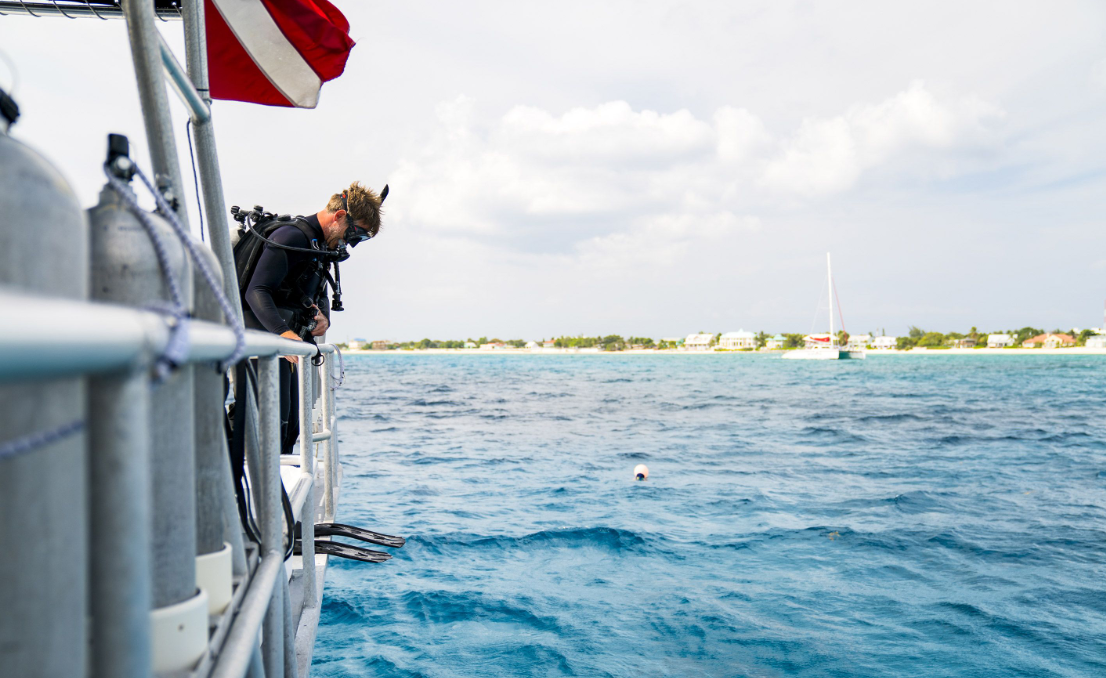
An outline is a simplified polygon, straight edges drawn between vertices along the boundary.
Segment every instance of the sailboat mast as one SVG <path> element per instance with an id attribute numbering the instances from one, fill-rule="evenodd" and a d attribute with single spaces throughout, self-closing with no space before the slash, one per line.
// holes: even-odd
<path id="1" fill-rule="evenodd" d="M 832 272 L 830 258 L 830 253 L 827 252 L 828 295 L 829 299 L 830 340 L 831 346 L 836 344 L 834 329 L 833 284 L 832 281 Z"/>

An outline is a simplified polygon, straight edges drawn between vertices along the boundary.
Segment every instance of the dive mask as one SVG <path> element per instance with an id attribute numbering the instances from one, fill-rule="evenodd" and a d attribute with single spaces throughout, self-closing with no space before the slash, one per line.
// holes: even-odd
<path id="1" fill-rule="evenodd" d="M 343 236 L 343 238 L 350 247 L 354 247 L 361 242 L 367 241 L 373 237 L 368 231 L 355 224 L 350 214 L 348 207 L 348 195 L 346 191 L 343 191 L 342 196 L 343 205 L 346 215 L 347 228 Z M 346 254 L 347 259 L 350 255 Z"/>

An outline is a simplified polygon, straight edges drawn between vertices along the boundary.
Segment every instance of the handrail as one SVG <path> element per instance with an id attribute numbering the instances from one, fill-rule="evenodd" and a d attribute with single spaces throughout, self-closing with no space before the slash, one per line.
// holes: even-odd
<path id="1" fill-rule="evenodd" d="M 280 553 L 269 552 L 262 560 L 251 581 L 251 588 L 244 598 L 234 625 L 228 634 L 224 648 L 210 675 L 214 678 L 239 678 L 245 675 L 256 646 L 255 642 L 266 615 L 275 586 L 284 570 L 283 559 Z"/>
<path id="2" fill-rule="evenodd" d="M 38 295 L 0 285 L 0 313 L 19 318 L 36 333 L 0 333 L 0 384 L 37 379 L 91 375 L 134 375 L 130 378 L 148 381 L 143 371 L 154 363 L 169 343 L 171 318 L 157 313 L 108 303 L 69 300 Z M 307 358 L 317 353 L 334 354 L 337 349 L 329 344 L 314 345 L 282 338 L 269 332 L 246 331 L 246 354 L 260 358 L 268 379 L 260 379 L 258 399 L 262 427 L 274 427 L 278 397 L 274 366 L 279 356 L 301 356 L 301 422 L 306 422 L 301 437 L 300 468 L 308 483 L 292 499 L 304 525 L 305 551 L 302 565 L 303 607 L 317 607 L 322 596 L 316 584 L 313 538 L 315 482 L 321 479 L 326 519 L 333 519 L 337 473 L 337 419 L 334 415 L 332 375 L 328 364 L 313 367 Z M 254 657 L 263 617 L 268 619 L 265 638 L 275 638 L 286 623 L 282 608 L 287 583 L 278 578 L 284 571 L 282 555 L 272 550 L 280 532 L 280 503 L 269 500 L 257 516 L 262 523 L 268 522 L 267 552 L 261 566 L 241 584 L 247 588 L 239 606 L 224 613 L 236 616 L 220 647 L 211 646 L 215 661 L 205 663 L 219 676 L 243 676 Z M 183 363 L 218 363 L 235 351 L 235 334 L 228 326 L 193 319 L 189 323 L 189 347 Z M 269 469 L 255 476 L 261 490 L 271 496 L 280 476 L 271 457 L 279 447 L 279 439 L 271 429 L 263 438 L 262 464 Z M 320 380 L 322 431 L 313 433 L 314 380 Z M 321 464 L 315 465 L 315 445 L 324 444 Z M 267 653 L 266 664 L 271 668 L 282 659 Z M 131 423 L 121 418 L 120 431 Z M 286 675 L 293 675 L 296 669 L 285 667 Z"/>
<path id="3" fill-rule="evenodd" d="M 0 384 L 89 376 L 86 384 L 74 383 L 75 393 L 87 387 L 97 395 L 88 410 L 89 425 L 84 454 L 90 465 L 89 499 L 95 519 L 85 529 L 104 557 L 90 559 L 92 570 L 101 565 L 99 576 L 90 582 L 88 616 L 93 619 L 91 676 L 148 675 L 153 646 L 150 619 L 150 535 L 126 533 L 120 522 L 149 525 L 152 505 L 147 493 L 151 458 L 151 392 L 156 394 L 150 368 L 168 349 L 175 320 L 155 312 L 112 304 L 45 297 L 17 288 L 0 286 L 0 313 L 19 320 L 25 331 L 0 333 Z M 311 647 L 297 654 L 281 641 L 295 637 L 281 542 L 282 514 L 279 498 L 279 383 L 276 377 L 279 356 L 299 356 L 302 376 L 301 421 L 312 422 L 315 380 L 321 380 L 322 429 L 317 438 L 309 424 L 302 427 L 300 469 L 311 479 L 295 499 L 306 522 L 302 605 L 317 617 L 322 593 L 311 556 L 315 483 L 322 481 L 324 519 L 333 521 L 337 494 L 339 440 L 335 413 L 333 375 L 327 364 L 316 370 L 305 358 L 337 352 L 335 347 L 292 341 L 266 332 L 246 331 L 246 355 L 260 358 L 257 393 L 246 390 L 247 429 L 254 427 L 262 435 L 250 454 L 257 467 L 249 473 L 263 501 L 256 503 L 264 557 L 256 569 L 238 567 L 239 583 L 215 635 L 207 638 L 207 654 L 191 668 L 193 677 L 255 675 L 264 662 L 266 678 L 293 678 L 310 664 Z M 125 19 L 150 152 L 159 186 L 181 197 L 183 190 L 164 86 L 167 79 L 188 107 L 193 121 L 212 249 L 225 272 L 234 270 L 212 124 L 202 1 L 175 3 L 135 0 L 95 6 L 86 0 L 0 0 L 0 14 Z M 235 333 L 225 325 L 193 319 L 188 322 L 188 349 L 173 358 L 187 375 L 187 366 L 220 363 L 235 354 Z M 184 19 L 187 75 L 154 26 L 156 19 Z M 237 278 L 227 274 L 223 286 L 237 316 L 241 314 Z M 208 380 L 198 400 L 223 402 L 217 388 Z M 229 476 L 222 501 L 232 517 L 236 510 Z M 265 626 L 265 659 L 258 650 L 259 631 Z M 315 465 L 316 444 L 323 444 L 323 454 Z M 123 558 L 126 567 L 110 562 L 111 558 Z"/>
<path id="4" fill-rule="evenodd" d="M 83 302 L 36 295 L 0 286 L 0 313 L 19 318 L 35 333 L 0 332 L 0 383 L 42 378 L 110 372 L 139 366 L 152 360 L 169 344 L 169 319 L 157 313 L 103 302 Z M 235 336 L 228 326 L 193 319 L 190 323 L 188 363 L 213 362 L 227 358 L 234 352 Z M 282 338 L 267 332 L 247 330 L 247 352 L 251 357 L 316 355 L 316 345 Z M 336 350 L 330 344 L 320 344 L 317 350 L 325 354 Z"/>

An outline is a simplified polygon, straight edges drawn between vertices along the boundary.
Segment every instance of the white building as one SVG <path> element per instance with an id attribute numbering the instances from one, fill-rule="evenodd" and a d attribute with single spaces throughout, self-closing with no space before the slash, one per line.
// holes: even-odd
<path id="1" fill-rule="evenodd" d="M 878 350 L 888 350 L 895 349 L 897 345 L 897 337 L 891 336 L 881 336 L 875 338 L 872 342 L 873 347 Z"/>
<path id="2" fill-rule="evenodd" d="M 722 335 L 720 339 L 717 347 L 721 349 L 735 350 L 744 349 L 756 349 L 756 335 L 751 332 L 740 330 L 736 332 L 729 332 Z"/>
<path id="3" fill-rule="evenodd" d="M 1106 335 L 1097 334 L 1088 337 L 1085 344 L 1086 348 L 1106 349 Z"/>
<path id="4" fill-rule="evenodd" d="M 362 338 L 356 338 L 348 341 L 348 346 L 350 350 L 359 350 L 364 349 L 369 342 Z"/>
<path id="5" fill-rule="evenodd" d="M 1015 341 L 1013 336 L 1006 334 L 992 334 L 988 336 L 987 343 L 987 348 L 1006 348 L 1014 345 Z"/>
<path id="6" fill-rule="evenodd" d="M 525 344 L 525 348 L 532 351 L 540 348 L 538 343 L 533 341 L 529 341 Z"/>
<path id="7" fill-rule="evenodd" d="M 691 351 L 706 351 L 711 349 L 710 345 L 714 335 L 707 333 L 702 334 L 694 334 L 688 335 L 684 342 L 684 349 Z"/>
<path id="8" fill-rule="evenodd" d="M 542 347 L 545 349 L 552 349 L 556 348 L 555 339 L 543 340 Z"/>
<path id="9" fill-rule="evenodd" d="M 470 341 L 466 341 L 464 345 L 465 350 L 466 349 L 476 349 L 478 345 L 474 342 Z"/>
<path id="10" fill-rule="evenodd" d="M 847 349 L 852 350 L 862 350 L 866 349 L 868 345 L 872 343 L 872 337 L 868 334 L 864 334 L 862 335 L 850 335 L 847 344 Z"/>
<path id="11" fill-rule="evenodd" d="M 769 350 L 780 350 L 784 348 L 787 338 L 782 335 L 778 334 L 766 340 L 766 348 Z"/>

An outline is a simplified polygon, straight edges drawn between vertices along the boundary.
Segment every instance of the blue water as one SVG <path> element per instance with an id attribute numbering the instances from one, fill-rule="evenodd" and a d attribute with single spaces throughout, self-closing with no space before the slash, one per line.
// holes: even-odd
<path id="1" fill-rule="evenodd" d="M 341 519 L 410 538 L 392 561 L 378 566 L 331 560 L 313 676 L 1103 676 L 1106 667 L 1106 359 L 1090 356 L 877 356 L 855 364 L 788 361 L 757 355 L 665 356 L 436 356 L 387 354 L 349 359 L 340 402 L 344 480 Z M 648 482 L 631 480 L 637 463 L 649 464 Z"/>

